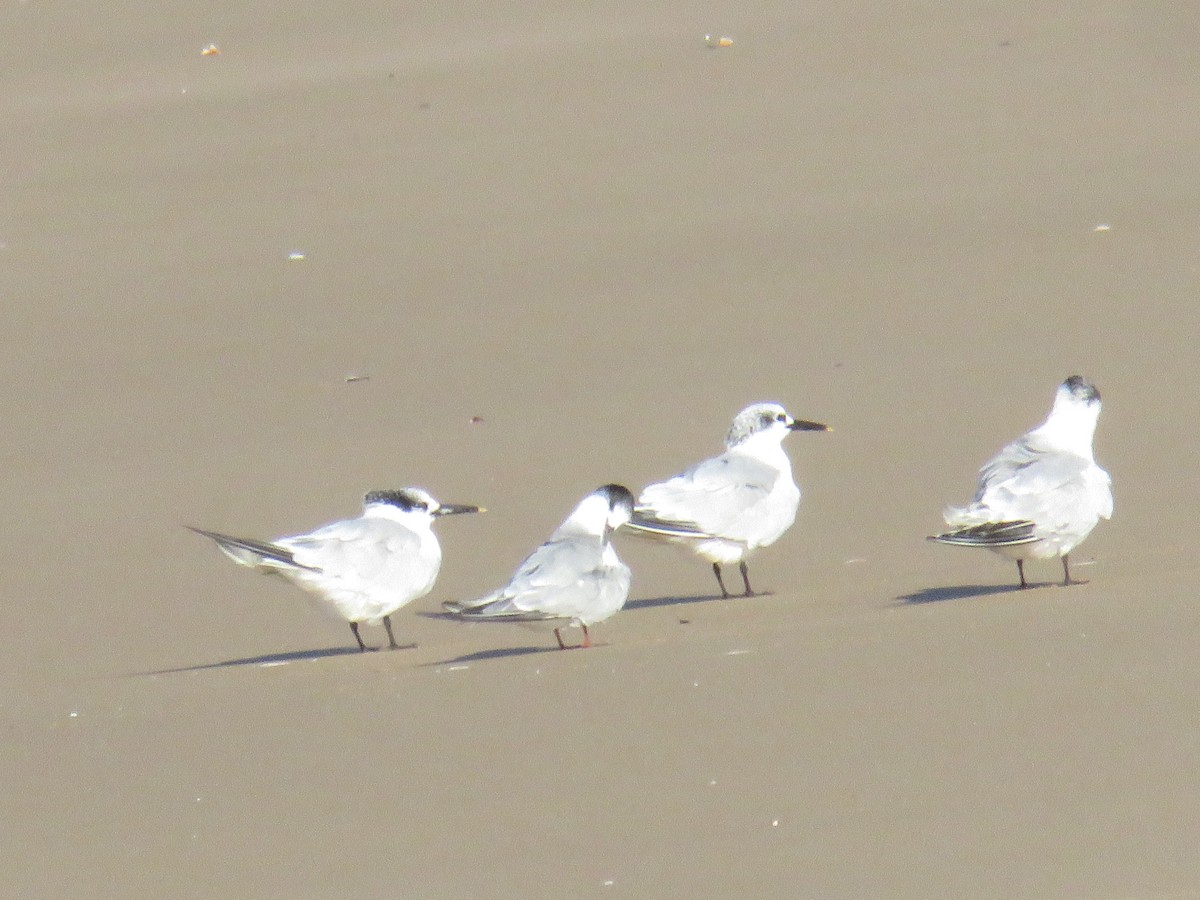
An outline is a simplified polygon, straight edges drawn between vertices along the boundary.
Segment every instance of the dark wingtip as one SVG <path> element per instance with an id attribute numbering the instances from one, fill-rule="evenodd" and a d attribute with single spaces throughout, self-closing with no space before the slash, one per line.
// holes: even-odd
<path id="1" fill-rule="evenodd" d="M 930 536 L 926 539 L 949 545 L 984 547 L 1016 546 L 1035 542 L 1039 539 L 1034 533 L 1035 523 L 1028 520 L 1016 520 L 1008 522 L 988 523 Z"/>

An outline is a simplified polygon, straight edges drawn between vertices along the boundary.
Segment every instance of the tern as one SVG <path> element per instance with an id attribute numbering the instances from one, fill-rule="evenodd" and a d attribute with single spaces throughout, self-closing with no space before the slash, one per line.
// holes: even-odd
<path id="1" fill-rule="evenodd" d="M 398 649 L 389 615 L 432 590 L 441 565 L 441 548 L 432 528 L 433 521 L 442 516 L 485 511 L 480 506 L 441 504 L 423 489 L 412 487 L 396 490 L 376 490 L 365 494 L 362 516 L 328 524 L 310 533 L 265 542 L 189 527 L 193 531 L 213 540 L 224 553 L 238 563 L 264 573 L 277 574 L 315 596 L 321 607 L 348 622 L 361 652 L 369 649 L 359 633 L 359 623 L 384 624 L 391 649 Z"/>
<path id="2" fill-rule="evenodd" d="M 445 610 L 462 618 L 550 623 L 560 648 L 567 649 L 560 628 L 575 624 L 583 629 L 582 647 L 592 647 L 589 626 L 608 619 L 625 605 L 631 582 L 630 570 L 618 557 L 610 541 L 614 531 L 629 521 L 633 508 L 633 495 L 622 485 L 606 484 L 586 496 L 551 536 L 519 565 L 507 585 L 477 600 L 443 603 Z"/>
<path id="3" fill-rule="evenodd" d="M 756 403 L 740 411 L 734 419 L 725 439 L 726 452 L 697 464 L 666 481 L 647 486 L 638 499 L 628 529 L 633 533 L 685 546 L 711 563 L 723 598 L 729 598 L 720 566 L 738 562 L 746 596 L 753 596 L 746 559 L 751 552 L 774 543 L 793 524 L 802 494 L 793 477 L 790 462 L 781 441 L 793 431 L 832 431 L 827 424 L 795 419 L 778 403 Z"/>
<path id="4" fill-rule="evenodd" d="M 1058 387 L 1050 414 L 1043 424 L 1005 447 L 980 470 L 977 490 L 973 501 L 962 508 L 948 507 L 943 516 L 953 531 L 930 536 L 929 540 L 952 545 L 987 548 L 1017 563 L 1021 589 L 1028 587 L 1024 571 L 1024 560 L 1061 557 L 1065 585 L 1081 582 L 1072 579 L 1067 555 L 1089 535 L 1101 518 L 1110 519 L 1113 509 L 1110 476 L 1094 460 L 1093 440 L 1101 408 L 1100 392 L 1081 376 L 1072 375 Z"/>

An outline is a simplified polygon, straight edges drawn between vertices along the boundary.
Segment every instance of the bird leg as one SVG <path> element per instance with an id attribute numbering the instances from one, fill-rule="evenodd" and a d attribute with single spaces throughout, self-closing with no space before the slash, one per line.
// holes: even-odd
<path id="1" fill-rule="evenodd" d="M 388 649 L 395 650 L 400 648 L 394 637 L 390 620 L 390 617 L 384 615 L 383 621 L 389 640 L 389 645 Z"/>
<path id="2" fill-rule="evenodd" d="M 739 569 L 743 579 L 745 590 L 744 597 L 750 597 L 754 596 L 748 577 L 748 566 L 744 559 L 739 562 Z"/>
<path id="3" fill-rule="evenodd" d="M 587 625 L 581 625 L 584 635 L 584 639 L 581 645 L 582 648 L 590 648 L 592 645 Z"/>
<path id="4" fill-rule="evenodd" d="M 1020 587 L 1023 589 L 1028 587 L 1023 568 L 1023 559 L 1016 559 L 1020 578 Z"/>
<path id="5" fill-rule="evenodd" d="M 1069 570 L 1068 555 L 1064 555 L 1062 558 L 1064 573 L 1064 577 L 1063 586 L 1068 586 L 1072 584 L 1084 584 L 1088 583 L 1086 579 L 1072 579 Z"/>
<path id="6" fill-rule="evenodd" d="M 722 595 L 722 599 L 728 599 L 730 596 L 723 582 L 721 571 L 719 563 L 714 562 L 712 565 L 713 570 L 721 590 Z"/>
<path id="7" fill-rule="evenodd" d="M 360 635 L 359 628 L 359 623 L 351 621 L 350 626 L 361 652 L 365 652 L 369 650 L 375 650 L 376 648 L 366 646 Z"/>
<path id="8" fill-rule="evenodd" d="M 563 641 L 558 627 L 553 630 L 558 643 L 559 649 L 567 649 L 566 645 Z"/>

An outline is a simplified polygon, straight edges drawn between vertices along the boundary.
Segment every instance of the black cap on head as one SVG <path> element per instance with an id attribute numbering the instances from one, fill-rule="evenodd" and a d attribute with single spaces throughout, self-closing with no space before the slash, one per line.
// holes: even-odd
<path id="1" fill-rule="evenodd" d="M 1098 389 L 1084 378 L 1078 375 L 1072 375 L 1065 380 L 1064 386 L 1068 388 L 1074 398 L 1090 403 L 1100 401 L 1101 398 Z"/>
<path id="2" fill-rule="evenodd" d="M 375 490 L 365 494 L 364 505 L 379 504 L 388 504 L 405 511 L 422 510 L 427 510 L 431 507 L 427 498 L 409 489 L 402 489 L 398 490 Z"/>
<path id="3" fill-rule="evenodd" d="M 634 498 L 631 492 L 625 486 L 613 483 L 605 485 L 597 489 L 596 493 L 602 493 L 607 497 L 610 509 L 614 509 L 621 505 L 625 505 L 632 509 L 634 502 Z"/>

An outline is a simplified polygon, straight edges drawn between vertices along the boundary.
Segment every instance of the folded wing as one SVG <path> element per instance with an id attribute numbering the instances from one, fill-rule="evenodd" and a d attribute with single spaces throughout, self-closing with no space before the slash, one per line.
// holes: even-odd
<path id="1" fill-rule="evenodd" d="M 614 571 L 603 562 L 604 544 L 600 538 L 590 539 L 574 536 L 550 541 L 542 545 L 523 561 L 507 584 L 492 594 L 470 601 L 451 601 L 443 604 L 448 611 L 467 618 L 502 618 L 520 620 L 571 618 L 586 614 L 589 608 L 608 591 L 619 586 L 619 577 L 614 581 Z M 625 571 L 627 593 L 628 570 Z"/>
<path id="2" fill-rule="evenodd" d="M 716 535 L 736 540 L 744 529 L 744 523 L 753 519 L 753 507 L 769 495 L 780 475 L 777 469 L 759 460 L 739 454 L 727 454 L 703 462 L 664 482 L 648 486 L 642 493 L 628 527 L 635 531 L 679 538 L 699 538 Z"/>

